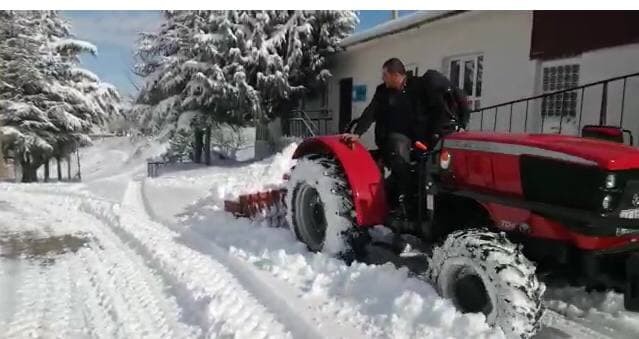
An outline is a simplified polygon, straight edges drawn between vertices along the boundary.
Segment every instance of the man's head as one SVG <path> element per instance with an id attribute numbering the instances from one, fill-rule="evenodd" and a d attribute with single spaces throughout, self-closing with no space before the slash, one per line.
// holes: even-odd
<path id="1" fill-rule="evenodd" d="M 384 63 L 382 69 L 382 74 L 383 80 L 387 88 L 400 89 L 403 85 L 404 81 L 406 77 L 406 73 L 404 65 L 398 58 L 391 58 Z"/>

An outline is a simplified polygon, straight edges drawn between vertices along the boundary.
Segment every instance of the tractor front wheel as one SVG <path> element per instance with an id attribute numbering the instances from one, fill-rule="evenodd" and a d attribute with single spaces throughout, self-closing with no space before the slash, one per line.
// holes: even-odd
<path id="1" fill-rule="evenodd" d="M 314 154 L 299 158 L 288 179 L 286 202 L 288 223 L 295 236 L 312 251 L 325 253 L 341 257 L 349 261 L 354 258 L 353 241 L 353 236 L 358 234 L 355 230 L 353 201 L 351 195 L 351 191 L 340 164 L 334 159 L 327 156 Z"/>
<path id="2" fill-rule="evenodd" d="M 441 246 L 435 247 L 429 262 L 429 278 L 443 298 L 450 299 L 461 312 L 483 313 L 489 325 L 501 327 L 508 338 L 531 338 L 539 329 L 542 310 L 542 296 L 545 286 L 539 282 L 535 274 L 536 266 L 524 256 L 519 247 L 508 240 L 504 235 L 495 233 L 485 229 L 468 229 L 451 233 Z"/>

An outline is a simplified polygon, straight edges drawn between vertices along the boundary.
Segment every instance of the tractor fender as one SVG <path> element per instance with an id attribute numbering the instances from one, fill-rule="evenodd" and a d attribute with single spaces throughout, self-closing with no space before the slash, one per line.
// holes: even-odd
<path id="1" fill-rule="evenodd" d="M 350 186 L 354 205 L 356 224 L 361 227 L 368 227 L 383 224 L 387 215 L 387 204 L 383 177 L 377 164 L 367 149 L 361 144 L 356 142 L 349 146 L 340 140 L 340 135 L 334 136 L 322 136 L 305 139 L 297 148 L 293 156 L 294 160 L 309 154 L 333 155 L 343 168 L 345 176 Z"/>

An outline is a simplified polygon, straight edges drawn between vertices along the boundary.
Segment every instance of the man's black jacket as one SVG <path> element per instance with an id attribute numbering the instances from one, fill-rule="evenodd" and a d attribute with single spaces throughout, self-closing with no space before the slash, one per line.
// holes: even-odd
<path id="1" fill-rule="evenodd" d="M 407 125 L 410 129 L 408 137 L 415 141 L 421 141 L 430 142 L 434 134 L 439 133 L 442 126 L 447 125 L 453 117 L 456 121 L 459 127 L 465 128 L 469 118 L 470 111 L 463 93 L 457 88 L 442 74 L 434 70 L 430 70 L 420 77 L 408 77 L 404 89 L 406 95 L 410 104 L 411 109 L 403 114 L 397 114 L 390 105 L 389 100 L 395 90 L 386 88 L 384 84 L 378 86 L 371 102 L 366 108 L 362 114 L 353 133 L 361 135 L 368 130 L 373 122 L 376 122 L 375 133 L 375 143 L 381 148 L 388 132 L 388 126 Z M 399 123 L 392 119 L 409 119 Z"/>

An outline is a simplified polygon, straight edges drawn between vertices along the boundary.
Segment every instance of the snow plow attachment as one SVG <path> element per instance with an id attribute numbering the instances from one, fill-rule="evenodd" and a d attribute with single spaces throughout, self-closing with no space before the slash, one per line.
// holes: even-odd
<path id="1" fill-rule="evenodd" d="M 226 200 L 224 204 L 224 210 L 239 218 L 248 218 L 254 221 L 265 222 L 270 226 L 279 227 L 286 225 L 286 209 L 284 201 L 286 189 L 276 189 L 268 191 L 241 195 L 237 200 Z"/>

